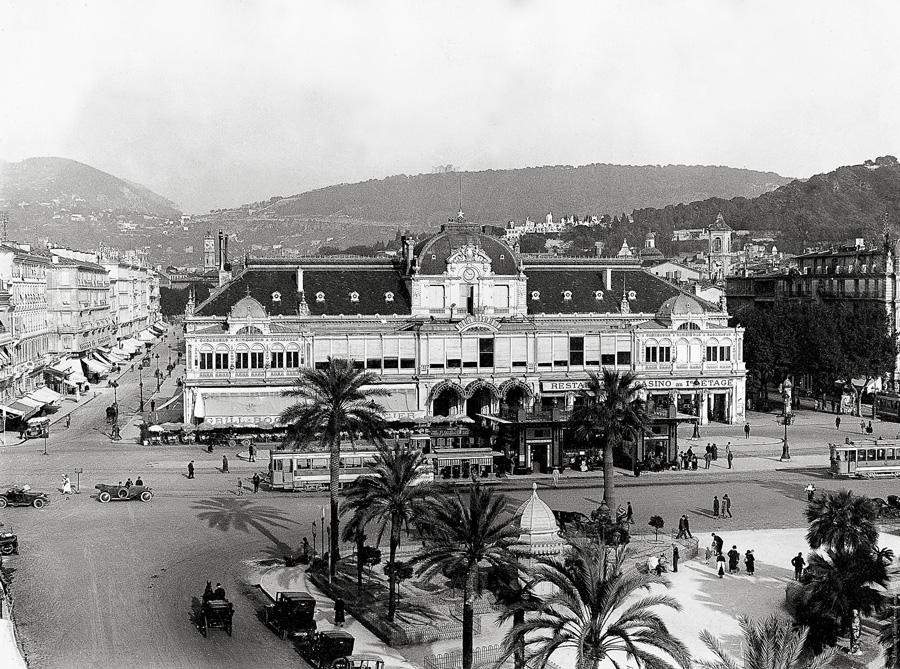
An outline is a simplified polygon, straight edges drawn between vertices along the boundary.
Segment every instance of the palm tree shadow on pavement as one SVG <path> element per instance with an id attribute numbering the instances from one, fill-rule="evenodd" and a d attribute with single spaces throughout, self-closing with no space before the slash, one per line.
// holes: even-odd
<path id="1" fill-rule="evenodd" d="M 288 514 L 275 507 L 258 504 L 251 500 L 238 497 L 216 497 L 197 502 L 191 509 L 197 512 L 198 519 L 207 523 L 208 527 L 225 532 L 234 530 L 247 534 L 255 530 L 271 541 L 275 550 L 283 554 L 291 551 L 290 546 L 272 532 L 274 528 L 285 530 L 291 525 L 297 524 Z"/>

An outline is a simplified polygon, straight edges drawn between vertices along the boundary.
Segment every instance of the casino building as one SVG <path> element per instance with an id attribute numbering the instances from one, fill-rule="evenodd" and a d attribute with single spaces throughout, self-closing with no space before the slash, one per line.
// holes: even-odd
<path id="1" fill-rule="evenodd" d="M 248 258 L 244 270 L 198 305 L 189 304 L 185 320 L 188 365 L 185 378 L 184 421 L 217 425 L 273 424 L 289 400 L 280 394 L 303 367 L 325 365 L 329 356 L 349 358 L 361 368 L 375 372 L 391 395 L 379 399 L 397 425 L 425 422 L 437 416 L 469 417 L 483 445 L 505 443 L 520 467 L 545 470 L 564 463 L 579 446 L 572 443 L 564 424 L 591 370 L 634 370 L 645 385 L 649 406 L 657 418 L 653 435 L 632 446 L 630 458 L 652 451 L 671 458 L 677 448 L 677 421 L 743 421 L 746 371 L 742 357 L 743 330 L 727 327 L 728 314 L 719 306 L 701 300 L 641 268 L 639 259 L 521 255 L 500 239 L 485 234 L 480 226 L 466 222 L 461 214 L 424 242 L 406 239 L 397 259 L 352 257 Z"/>

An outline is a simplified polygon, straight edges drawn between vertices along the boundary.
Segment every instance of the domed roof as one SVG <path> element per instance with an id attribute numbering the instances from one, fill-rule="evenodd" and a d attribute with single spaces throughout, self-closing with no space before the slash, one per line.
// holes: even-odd
<path id="1" fill-rule="evenodd" d="M 518 508 L 516 516 L 519 522 L 521 533 L 520 541 L 535 544 L 553 543 L 559 541 L 559 528 L 552 511 L 548 505 L 540 499 L 537 493 L 537 484 L 534 482 L 532 496 Z"/>
<path id="2" fill-rule="evenodd" d="M 483 232 L 481 225 L 457 222 L 444 225 L 439 233 L 419 243 L 414 251 L 418 261 L 419 273 L 429 275 L 443 274 L 447 269 L 447 260 L 455 251 L 468 246 L 476 246 L 490 258 L 492 272 L 497 275 L 515 275 L 517 271 L 516 257 L 514 251 L 504 242 Z"/>
<path id="3" fill-rule="evenodd" d="M 665 317 L 685 315 L 695 315 L 705 313 L 703 308 L 698 301 L 684 294 L 680 294 L 665 301 L 660 307 L 657 315 Z"/>

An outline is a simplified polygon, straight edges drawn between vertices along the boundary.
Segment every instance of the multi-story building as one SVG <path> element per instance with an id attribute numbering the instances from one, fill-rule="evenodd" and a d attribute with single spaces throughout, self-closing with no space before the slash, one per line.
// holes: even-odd
<path id="1" fill-rule="evenodd" d="M 0 280 L 9 296 L 8 305 L 0 315 L 6 329 L 12 337 L 9 364 L 12 370 L 12 382 L 8 384 L 4 401 L 24 395 L 42 386 L 44 369 L 50 363 L 50 328 L 46 289 L 47 275 L 51 262 L 47 256 L 31 252 L 29 246 L 4 243 L 0 245 Z"/>
<path id="2" fill-rule="evenodd" d="M 74 259 L 46 252 L 50 262 L 48 270 L 46 291 L 50 325 L 50 353 L 62 355 L 82 355 L 109 344 L 113 336 L 113 324 L 110 313 L 108 273 L 102 265 L 85 260 Z"/>
<path id="3" fill-rule="evenodd" d="M 360 368 L 375 372 L 389 395 L 380 399 L 391 421 L 415 421 L 431 417 L 466 415 L 487 426 L 516 428 L 517 459 L 525 466 L 550 467 L 563 463 L 571 441 L 561 417 L 577 403 L 590 373 L 607 369 L 635 372 L 645 385 L 647 398 L 662 420 L 678 421 L 691 411 L 702 424 L 711 419 L 733 423 L 744 418 L 745 369 L 742 358 L 742 329 L 727 327 L 728 314 L 642 269 L 638 259 L 519 256 L 507 244 L 464 221 L 461 216 L 437 234 L 417 244 L 406 238 L 397 260 L 353 257 L 250 259 L 241 273 L 186 315 L 187 361 L 184 419 L 217 424 L 274 423 L 289 400 L 281 395 L 301 368 L 325 366 L 329 357 L 349 358 Z M 652 448 L 671 458 L 678 440 L 671 429 L 655 437 Z"/>

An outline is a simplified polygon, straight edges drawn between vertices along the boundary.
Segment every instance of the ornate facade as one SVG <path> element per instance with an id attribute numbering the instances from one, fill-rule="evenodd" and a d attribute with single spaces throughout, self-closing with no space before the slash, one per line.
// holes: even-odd
<path id="1" fill-rule="evenodd" d="M 352 359 L 358 367 L 377 373 L 391 395 L 382 399 L 391 420 L 406 421 L 428 417 L 466 414 L 480 421 L 501 422 L 505 411 L 571 410 L 589 372 L 608 368 L 637 372 L 655 409 L 695 413 L 701 420 L 743 421 L 745 372 L 742 356 L 742 330 L 727 327 L 728 314 L 645 271 L 635 259 L 523 256 L 460 217 L 423 242 L 405 240 L 398 260 L 352 257 L 281 259 L 248 259 L 245 269 L 186 316 L 187 357 L 185 419 L 222 424 L 274 423 L 288 400 L 280 395 L 304 366 L 324 366 L 329 356 Z"/>

